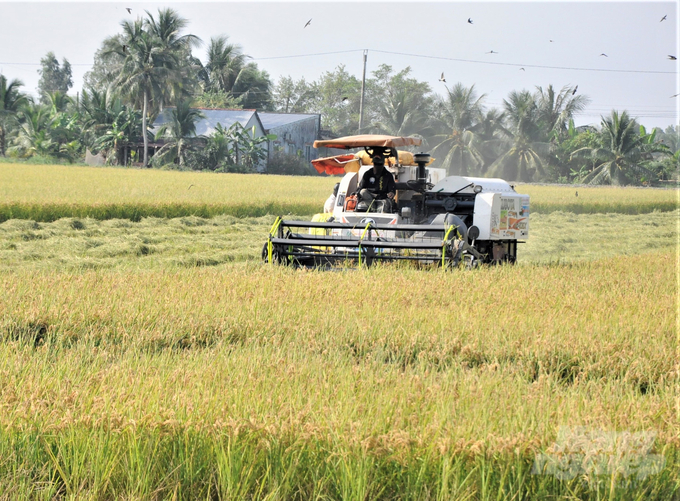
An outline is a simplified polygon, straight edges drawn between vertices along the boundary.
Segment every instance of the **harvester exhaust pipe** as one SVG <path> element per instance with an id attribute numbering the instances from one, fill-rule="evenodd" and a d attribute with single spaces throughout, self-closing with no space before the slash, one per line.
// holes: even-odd
<path id="1" fill-rule="evenodd" d="M 415 161 L 418 167 L 417 172 L 417 182 L 422 185 L 425 185 L 427 182 L 427 172 L 425 167 L 430 161 L 430 154 L 421 152 L 414 155 Z"/>

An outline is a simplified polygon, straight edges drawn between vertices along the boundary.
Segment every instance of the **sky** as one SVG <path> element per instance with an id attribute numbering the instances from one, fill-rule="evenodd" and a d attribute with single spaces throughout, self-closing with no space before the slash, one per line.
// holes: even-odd
<path id="1" fill-rule="evenodd" d="M 433 91 L 442 95 L 456 82 L 475 87 L 487 107 L 501 108 L 510 91 L 579 85 L 577 92 L 591 99 L 585 111 L 574 118 L 576 125 L 596 125 L 613 110 L 626 110 L 648 128 L 679 124 L 680 98 L 679 65 L 668 56 L 680 56 L 678 2 L 549 1 L 517 2 L 356 2 L 193 2 L 11 2 L 0 0 L 0 74 L 24 81 L 24 91 L 37 94 L 39 60 L 50 50 L 61 60 L 66 57 L 73 67 L 73 94 L 82 88 L 84 74 L 92 67 L 94 54 L 106 37 L 120 33 L 120 23 L 169 6 L 189 20 L 187 31 L 201 37 L 205 46 L 193 51 L 202 60 L 209 38 L 227 34 L 231 43 L 237 43 L 276 82 L 282 75 L 311 81 L 343 64 L 349 73 L 361 78 L 364 53 L 367 49 L 367 77 L 382 64 L 391 65 L 396 72 L 410 66 L 412 77 L 429 83 Z M 439 81 L 443 72 L 446 82 Z"/>

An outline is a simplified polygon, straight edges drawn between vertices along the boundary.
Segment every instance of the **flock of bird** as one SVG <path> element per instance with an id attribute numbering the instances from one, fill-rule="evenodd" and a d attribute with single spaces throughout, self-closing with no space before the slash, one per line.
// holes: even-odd
<path id="1" fill-rule="evenodd" d="M 310 18 L 305 24 L 303 28 L 304 29 L 311 25 L 313 18 Z M 442 72 L 439 82 L 446 83 L 444 72 Z M 676 61 L 677 57 L 673 55 L 668 55 L 668 60 Z M 467 23 L 471 25 L 475 23 L 472 18 L 468 18 Z M 488 54 L 498 54 L 498 51 L 491 50 L 485 53 Z M 664 15 L 660 20 L 660 22 L 667 20 L 667 15 Z M 572 90 L 572 95 L 575 95 L 578 85 Z M 602 53 L 598 56 L 603 57 L 609 57 L 606 53 Z M 343 98 L 343 103 L 346 104 L 349 100 L 347 97 Z M 132 14 L 132 9 L 126 7 L 128 14 Z M 123 45 L 123 52 L 126 52 L 127 45 Z M 524 67 L 520 67 L 518 71 L 526 71 Z M 680 96 L 680 94 L 677 94 L 670 97 L 673 98 Z M 554 42 L 551 38 L 548 42 L 552 43 Z"/>
<path id="2" fill-rule="evenodd" d="M 446 83 L 444 72 L 442 72 L 439 82 Z M 306 23 L 302 29 L 306 28 L 311 25 L 312 19 L 311 17 Z M 668 55 L 668 59 L 673 61 L 677 60 L 677 57 L 673 55 Z M 475 23 L 472 18 L 468 18 L 467 23 L 471 25 Z M 488 54 L 498 54 L 498 52 L 494 50 L 491 50 L 485 53 Z M 578 88 L 578 84 L 572 91 L 572 95 L 576 95 L 575 94 Z M 667 20 L 667 15 L 664 15 L 660 20 L 660 22 Z M 598 56 L 603 57 L 609 57 L 606 53 L 602 53 Z M 518 71 L 526 71 L 524 67 L 520 67 Z M 680 93 L 670 97 L 672 98 L 680 96 Z M 554 42 L 551 38 L 548 42 L 552 43 Z M 343 104 L 347 99 L 348 98 L 343 98 Z"/>

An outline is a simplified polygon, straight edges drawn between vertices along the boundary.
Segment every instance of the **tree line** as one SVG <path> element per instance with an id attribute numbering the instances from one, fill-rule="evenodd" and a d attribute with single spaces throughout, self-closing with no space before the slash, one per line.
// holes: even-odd
<path id="1" fill-rule="evenodd" d="M 289 113 L 320 113 L 325 134 L 336 136 L 364 133 L 419 136 L 438 162 L 452 174 L 501 177 L 508 180 L 613 184 L 645 184 L 677 177 L 680 144 L 677 126 L 649 131 L 626 112 L 614 110 L 596 127 L 574 127 L 574 119 L 590 102 L 571 85 L 557 89 L 550 86 L 511 92 L 499 108 L 486 106 L 486 95 L 460 83 L 445 88 L 444 94 L 435 93 L 428 84 L 413 77 L 409 66 L 399 71 L 383 64 L 366 80 L 363 125 L 359 130 L 361 82 L 341 65 L 312 81 L 282 77 L 276 82 L 224 34 L 204 44 L 196 35 L 184 33 L 188 21 L 172 9 L 160 9 L 157 13 L 121 23 L 121 32 L 104 40 L 94 56 L 93 69 L 86 74 L 84 88 L 74 96 L 68 93 L 73 84 L 70 63 L 65 59 L 60 63 L 52 52 L 42 58 L 37 100 L 22 91 L 23 82 L 0 75 L 0 155 L 21 158 L 36 156 L 82 162 L 86 150 L 104 155 L 108 164 L 176 165 L 180 168 L 249 172 L 264 158 L 261 143 L 272 138 L 258 138 L 238 125 L 219 129 L 211 137 L 197 137 L 195 123 L 203 116 L 199 108 L 242 108 Z M 166 107 L 172 107 L 169 123 L 152 133 L 149 126 Z M 281 166 L 293 164 L 300 159 L 283 159 L 278 154 L 270 172 L 285 171 Z M 148 144 L 155 140 L 163 144 L 150 163 Z M 205 44 L 205 64 L 194 52 Z M 141 159 L 132 146 L 143 143 Z"/>

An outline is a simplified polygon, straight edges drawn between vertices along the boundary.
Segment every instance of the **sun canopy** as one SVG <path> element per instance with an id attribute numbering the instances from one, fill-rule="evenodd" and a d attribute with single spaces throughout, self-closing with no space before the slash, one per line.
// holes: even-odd
<path id="1" fill-rule="evenodd" d="M 422 144 L 422 139 L 411 137 L 401 137 L 382 135 L 358 135 L 354 136 L 349 136 L 331 140 L 316 140 L 313 145 L 316 148 L 325 147 L 339 149 L 347 149 L 363 147 L 377 147 L 394 148 L 413 145 L 417 146 Z"/>
<path id="2" fill-rule="evenodd" d="M 356 172 L 359 170 L 361 163 L 359 159 L 356 159 L 354 155 L 350 154 L 342 155 L 312 160 L 311 162 L 313 166 L 319 174 L 325 173 L 329 175 L 334 175 L 343 174 L 347 172 Z"/>

